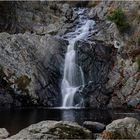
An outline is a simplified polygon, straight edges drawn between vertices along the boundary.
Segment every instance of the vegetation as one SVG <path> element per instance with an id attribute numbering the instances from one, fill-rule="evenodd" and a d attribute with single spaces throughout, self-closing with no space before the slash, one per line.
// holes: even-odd
<path id="1" fill-rule="evenodd" d="M 31 80 L 27 75 L 23 75 L 19 77 L 16 81 L 17 85 L 19 89 L 25 92 L 28 92 L 27 87 L 27 85 L 28 87 L 31 81 Z"/>
<path id="2" fill-rule="evenodd" d="M 118 9 L 114 10 L 112 14 L 107 17 L 108 19 L 109 20 L 113 22 L 117 25 L 117 27 L 121 33 L 125 33 L 128 32 L 128 31 L 130 27 L 129 23 L 126 21 L 126 18 L 124 12 L 123 13 L 122 9 Z"/>
<path id="3" fill-rule="evenodd" d="M 138 46 L 140 46 L 140 35 L 138 38 Z"/>
<path id="4" fill-rule="evenodd" d="M 96 7 L 101 1 L 89 1 L 87 6 L 90 8 L 92 7 Z"/>
<path id="5" fill-rule="evenodd" d="M 104 139 L 117 139 L 121 138 L 120 134 L 110 132 L 105 130 L 104 132 L 103 130 L 102 137 Z"/>
<path id="6" fill-rule="evenodd" d="M 137 59 L 138 69 L 140 72 L 140 55 Z"/>

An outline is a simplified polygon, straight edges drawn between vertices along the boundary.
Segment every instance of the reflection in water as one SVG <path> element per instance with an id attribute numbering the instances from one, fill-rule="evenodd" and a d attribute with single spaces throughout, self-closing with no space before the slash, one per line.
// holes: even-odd
<path id="1" fill-rule="evenodd" d="M 104 110 L 86 109 L 17 109 L 15 110 L 1 110 L 0 113 L 0 128 L 5 128 L 9 131 L 11 135 L 15 134 L 22 129 L 30 125 L 31 124 L 39 122 L 45 120 L 57 120 L 57 121 L 61 120 L 70 121 L 74 121 L 81 125 L 82 125 L 84 121 L 95 121 L 107 124 L 111 122 L 112 120 L 120 118 L 123 118 L 127 116 L 132 117 L 134 117 L 140 120 L 140 112 L 116 110 L 115 111 L 111 110 Z"/>
<path id="2" fill-rule="evenodd" d="M 101 122 L 107 124 L 111 122 L 112 118 L 109 111 L 105 110 L 98 110 L 84 109 L 80 110 L 82 109 L 63 109 L 65 110 L 61 110 L 61 120 L 68 121 L 74 121 L 82 125 L 84 121 L 88 120 L 89 121 L 96 121 Z"/>
<path id="3" fill-rule="evenodd" d="M 67 110 L 63 110 L 62 112 L 62 116 L 61 114 L 62 119 L 60 120 L 69 121 L 74 121 L 72 122 L 76 121 L 75 116 L 75 112 L 72 110 L 71 109 L 69 110 L 65 109 Z"/>

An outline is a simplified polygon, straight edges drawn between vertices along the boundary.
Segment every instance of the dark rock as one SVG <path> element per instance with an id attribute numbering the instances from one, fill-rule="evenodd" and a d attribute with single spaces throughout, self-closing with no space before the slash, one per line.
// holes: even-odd
<path id="1" fill-rule="evenodd" d="M 8 68 L 13 71 L 13 75 L 8 78 L 10 84 L 9 88 L 14 91 L 9 93 L 5 88 L 6 97 L 2 93 L 0 96 L 2 100 L 8 99 L 8 104 L 13 104 L 17 106 L 27 105 L 33 104 L 37 104 L 45 106 L 60 106 L 62 98 L 61 95 L 61 82 L 63 74 L 63 67 L 65 54 L 68 43 L 67 41 L 57 37 L 53 37 L 49 35 L 62 35 L 68 32 L 75 31 L 76 26 L 81 24 L 78 20 L 77 15 L 73 7 L 83 7 L 88 4 L 88 1 L 82 2 L 64 2 L 40 1 L 30 2 L 19 1 L 15 2 L 1 2 L 0 11 L 4 11 L 1 15 L 2 27 L 1 31 L 5 31 L 11 33 L 25 33 L 12 35 L 4 33 L 0 33 L 0 55 L 1 65 L 3 65 L 4 69 Z M 75 46 L 76 54 L 76 62 L 82 69 L 84 74 L 85 80 L 85 85 L 79 88 L 79 89 L 75 95 L 74 101 L 76 106 L 106 107 L 110 99 L 112 92 L 108 91 L 105 85 L 108 80 L 108 75 L 111 68 L 114 63 L 114 51 L 112 46 L 114 31 L 114 26 L 110 23 L 106 22 L 102 22 L 95 26 L 95 32 L 93 31 L 86 40 L 81 40 L 76 42 Z M 16 81 L 22 77 L 26 76 L 31 82 L 27 82 L 26 86 L 21 87 Z M 100 8 L 96 10 L 98 17 L 104 16 L 106 9 L 102 15 Z M 84 14 L 88 17 L 89 9 L 86 9 Z M 6 83 L 2 80 L 3 84 L 2 89 Z M 26 31 L 32 32 L 28 34 Z M 71 22 L 72 23 L 68 23 L 67 20 Z M 24 77 L 23 79 L 20 81 L 24 81 Z M 24 85 L 24 83 L 19 81 L 21 83 Z M 91 13 L 93 15 L 92 10 Z M 32 34 L 34 33 L 38 35 Z"/>
<path id="2" fill-rule="evenodd" d="M 88 129 L 94 133 L 99 133 L 103 132 L 103 129 L 104 131 L 106 126 L 104 124 L 97 122 L 87 121 L 86 120 L 83 124 L 84 127 Z"/>
<path id="3" fill-rule="evenodd" d="M 81 87 L 81 89 L 77 91 L 77 92 L 75 95 L 75 101 L 77 105 L 78 103 L 78 99 L 84 98 L 84 106 L 88 106 L 98 108 L 106 107 L 111 97 L 112 92 L 108 91 L 108 89 L 106 89 L 105 83 L 107 83 L 108 79 L 108 75 L 114 62 L 113 57 L 114 53 L 112 45 L 106 44 L 102 41 L 93 40 L 93 41 L 89 43 L 88 41 L 79 41 L 77 42 L 75 47 L 76 51 L 76 61 L 79 66 L 81 66 L 82 69 L 84 74 L 85 80 L 85 86 Z"/>

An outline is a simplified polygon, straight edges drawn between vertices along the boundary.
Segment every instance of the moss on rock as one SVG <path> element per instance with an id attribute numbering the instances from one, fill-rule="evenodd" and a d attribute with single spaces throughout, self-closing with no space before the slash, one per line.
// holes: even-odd
<path id="1" fill-rule="evenodd" d="M 31 77 L 30 79 L 27 75 L 24 75 L 20 76 L 20 77 L 16 79 L 15 83 L 16 83 L 19 89 L 25 92 L 29 91 L 27 89 L 27 88 L 29 85 L 31 81 Z"/>

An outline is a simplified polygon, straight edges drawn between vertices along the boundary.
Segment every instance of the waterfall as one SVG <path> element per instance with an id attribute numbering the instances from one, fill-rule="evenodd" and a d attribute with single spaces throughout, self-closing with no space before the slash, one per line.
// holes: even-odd
<path id="1" fill-rule="evenodd" d="M 77 13 L 79 16 L 78 21 L 79 21 L 74 32 L 67 33 L 65 36 L 67 39 L 69 43 L 65 57 L 64 68 L 64 73 L 62 82 L 61 86 L 62 100 L 62 107 L 71 107 L 73 106 L 73 102 L 74 96 L 79 86 L 84 85 L 84 74 L 82 70 L 81 66 L 78 66 L 75 61 L 76 53 L 74 47 L 75 47 L 75 43 L 79 40 L 85 39 L 87 38 L 90 31 L 93 27 L 95 23 L 94 21 L 87 18 L 84 14 L 85 14 L 85 10 L 83 9 L 79 9 L 77 12 Z"/>

